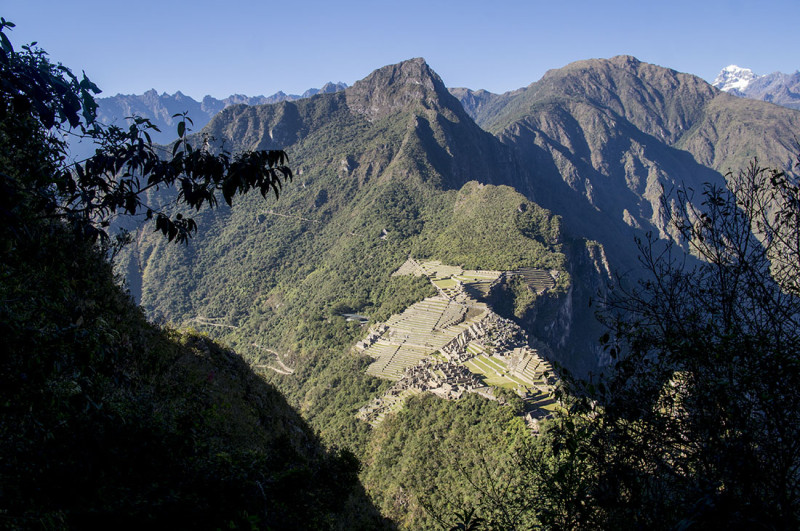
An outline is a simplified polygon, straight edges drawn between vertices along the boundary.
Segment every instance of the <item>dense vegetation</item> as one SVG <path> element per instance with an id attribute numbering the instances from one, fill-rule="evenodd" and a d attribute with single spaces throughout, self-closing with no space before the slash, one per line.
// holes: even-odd
<path id="1" fill-rule="evenodd" d="M 90 136 L 103 134 L 93 127 L 91 82 L 77 79 L 63 67 L 52 65 L 42 51 L 25 48 L 17 52 L 3 32 L 0 54 L 0 174 L 3 193 L 0 208 L 0 330 L 5 348 L 0 364 L 0 414 L 4 420 L 0 426 L 0 525 L 8 529 L 166 526 L 208 528 L 261 526 L 275 528 L 376 526 L 381 523 L 357 484 L 358 462 L 350 452 L 326 449 L 275 389 L 256 376 L 236 354 L 193 332 L 180 333 L 153 327 L 118 285 L 107 258 L 109 247 L 94 240 L 104 232 L 104 216 L 115 209 L 114 190 L 64 165 L 63 141 L 50 128 L 82 128 Z M 95 157 L 124 168 L 127 146 L 121 141 Z M 74 178 L 86 196 L 75 198 L 68 184 Z M 127 177 L 104 182 L 123 183 Z M 13 25 L 2 21 L 1 31 Z"/>
<path id="2" fill-rule="evenodd" d="M 235 147 L 274 147 L 263 136 L 263 130 L 295 140 L 289 147 L 296 168 L 295 185 L 287 188 L 278 203 L 268 209 L 255 197 L 242 197 L 239 209 L 200 212 L 198 222 L 205 228 L 191 247 L 175 247 L 142 231 L 122 263 L 136 271 L 141 267 L 142 304 L 153 318 L 198 327 L 222 339 L 255 364 L 266 365 L 276 356 L 263 348 L 275 350 L 294 372 L 291 376 L 266 369 L 264 373 L 329 441 L 362 451 L 369 435 L 369 426 L 355 418 L 356 410 L 386 384 L 363 373 L 367 360 L 348 353 L 351 346 L 366 330 L 339 315 L 346 312 L 362 313 L 376 323 L 435 292 L 423 278 L 390 276 L 410 255 L 478 268 L 512 269 L 523 266 L 566 270 L 559 220 L 509 188 L 468 181 L 451 190 L 427 158 L 428 145 L 407 125 L 417 123 L 415 112 L 408 111 L 370 123 L 347 109 L 344 94 L 331 94 L 274 106 L 229 108 L 212 121 L 207 132 Z M 560 294 L 568 288 L 571 278 L 565 273 L 560 280 Z"/>
<path id="3" fill-rule="evenodd" d="M 495 307 L 554 345 L 561 345 L 555 329 L 573 326 L 569 309 L 592 285 L 575 274 L 607 267 L 601 246 L 566 237 L 556 216 L 499 182 L 515 172 L 498 140 L 475 128 L 420 59 L 383 69 L 346 92 L 264 107 L 232 106 L 210 123 L 203 136 L 180 131 L 180 140 L 162 161 L 145 139 L 146 122 L 108 136 L 116 150 L 99 154 L 111 165 L 83 165 L 84 174 L 65 165 L 62 143 L 50 128 L 91 126 L 93 84 L 49 63 L 40 51 L 16 52 L 2 32 L 0 114 L 0 330 L 7 350 L 0 363 L 0 483 L 0 523 L 10 528 L 169 525 L 175 527 L 374 528 L 388 525 L 375 509 L 404 528 L 509 529 L 746 527 L 797 528 L 800 493 L 798 331 L 798 188 L 793 176 L 757 167 L 728 179 L 731 189 L 707 188 L 701 209 L 682 192 L 664 200 L 665 231 L 705 260 L 688 269 L 678 248 L 647 240 L 639 249 L 649 276 L 635 291 L 620 286 L 606 302 L 608 373 L 588 381 L 567 379 L 561 395 L 565 406 L 532 437 L 516 396 L 502 394 L 497 403 L 472 394 L 456 402 L 421 394 L 373 430 L 353 414 L 390 384 L 364 374 L 369 360 L 349 350 L 366 330 L 341 314 L 359 312 L 375 323 L 433 292 L 425 278 L 390 276 L 411 255 L 479 269 L 545 268 L 560 271 L 554 291 L 538 296 L 516 275 L 493 294 Z M 596 84 L 579 105 L 571 101 L 586 92 L 577 74 L 597 65 L 581 63 L 547 77 L 544 84 L 517 100 L 506 98 L 505 139 L 511 144 L 559 130 L 577 147 L 560 158 L 597 178 L 605 160 L 592 154 L 624 148 L 683 161 L 675 167 L 696 168 L 672 148 L 653 150 L 650 135 L 662 133 L 678 143 L 700 135 L 700 125 L 680 136 L 714 92 L 685 79 L 686 99 L 614 102 Z M 149 211 L 149 205 L 165 205 L 153 210 L 157 231 L 137 230 L 117 264 L 152 319 L 203 329 L 180 331 L 153 326 L 117 284 L 107 257 L 120 248 L 103 239 L 109 212 Z M 297 176 L 276 204 L 238 193 L 256 187 L 264 195 L 273 188 L 283 158 L 227 158 L 219 144 L 242 153 L 289 146 Z M 639 71 L 638 90 L 680 77 L 622 57 L 600 72 L 612 80 L 622 67 Z M 199 207 L 196 218 L 204 229 L 188 247 L 166 241 L 195 231 L 170 202 Z M 171 194 L 110 171 L 122 159 L 118 169 L 157 171 L 159 185 L 180 185 Z M 603 126 L 625 117 L 625 124 L 598 132 L 583 145 L 589 127 L 570 120 L 574 110 Z M 262 161 L 255 178 L 231 176 L 232 162 Z M 195 186 L 185 161 L 217 168 Z M 546 129 L 525 113 L 533 106 L 554 111 Z M 627 143 L 615 136 L 637 124 L 650 131 Z M 637 157 L 619 157 L 635 190 Z M 213 190 L 240 200 L 236 209 L 214 204 Z M 586 224 L 602 219 L 600 209 L 587 209 Z M 602 196 L 576 179 L 591 201 Z M 527 162 L 542 160 L 542 151 L 531 150 Z M 544 89 L 564 87 L 561 99 Z M 208 336 L 224 340 L 237 352 L 221 346 Z M 642 116 L 663 115 L 661 124 Z"/>
<path id="4" fill-rule="evenodd" d="M 512 406 L 503 406 L 475 395 L 470 395 L 458 401 L 448 401 L 424 393 L 409 401 L 403 410 L 380 425 L 372 437 L 365 458 L 364 485 L 372 492 L 381 511 L 405 529 L 428 529 L 453 525 L 457 514 L 465 507 L 471 507 L 495 529 L 529 528 L 535 521 L 534 515 L 525 509 L 529 503 L 528 478 L 521 467 L 520 453 L 534 442 L 529 430 L 518 413 L 519 403 Z"/>

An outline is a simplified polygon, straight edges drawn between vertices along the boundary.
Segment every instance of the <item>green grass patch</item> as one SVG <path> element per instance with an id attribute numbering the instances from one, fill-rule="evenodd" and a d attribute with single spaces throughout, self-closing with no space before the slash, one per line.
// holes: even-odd
<path id="1" fill-rule="evenodd" d="M 451 278 L 445 279 L 436 279 L 432 281 L 435 285 L 441 289 L 445 290 L 450 289 L 454 289 L 456 286 L 456 281 Z"/>

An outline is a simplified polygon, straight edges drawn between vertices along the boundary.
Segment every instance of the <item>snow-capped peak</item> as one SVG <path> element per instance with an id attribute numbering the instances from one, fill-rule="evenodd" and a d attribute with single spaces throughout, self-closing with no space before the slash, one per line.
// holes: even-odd
<path id="1" fill-rule="evenodd" d="M 720 72 L 713 82 L 712 85 L 721 90 L 726 92 L 735 91 L 742 91 L 754 80 L 760 76 L 754 74 L 752 70 L 734 65 L 729 65 Z"/>

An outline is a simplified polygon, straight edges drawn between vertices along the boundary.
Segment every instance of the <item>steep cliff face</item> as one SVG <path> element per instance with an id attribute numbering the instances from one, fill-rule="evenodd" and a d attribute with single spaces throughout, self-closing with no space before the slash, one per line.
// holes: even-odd
<path id="1" fill-rule="evenodd" d="M 345 91 L 348 109 L 374 123 L 383 119 L 398 120 L 399 115 L 406 115 L 406 133 L 401 150 L 403 165 L 417 165 L 422 154 L 442 179 L 441 184 L 446 187 L 458 187 L 471 180 L 489 183 L 498 183 L 516 179 L 519 173 L 512 153 L 474 123 L 456 98 L 452 96 L 436 73 L 432 71 L 423 58 L 417 58 L 377 70 Z"/>
<path id="2" fill-rule="evenodd" d="M 597 340 L 605 330 L 595 316 L 614 281 L 612 267 L 608 261 L 603 246 L 596 242 L 584 240 L 569 240 L 564 247 L 567 258 L 569 281 L 561 284 L 557 289 L 540 293 L 534 297 L 532 302 L 521 308 L 514 302 L 531 294 L 521 292 L 520 288 L 512 283 L 498 286 L 493 292 L 490 300 L 500 314 L 517 322 L 536 340 L 537 346 L 547 352 L 548 358 L 573 373 L 583 375 L 601 370 L 609 361 Z"/>
<path id="3" fill-rule="evenodd" d="M 417 106 L 446 112 L 453 117 L 463 113 L 460 107 L 456 108 L 441 96 L 448 93 L 443 83 L 422 58 L 417 58 L 378 69 L 346 90 L 347 104 L 354 113 L 365 116 L 369 121 L 374 121 Z"/>
<path id="4" fill-rule="evenodd" d="M 682 186 L 701 191 L 705 183 L 724 185 L 723 173 L 745 166 L 756 155 L 761 162 L 789 169 L 794 152 L 790 132 L 800 127 L 799 112 L 767 104 L 735 98 L 714 88 L 697 77 L 641 62 L 627 55 L 609 59 L 580 61 L 550 72 L 539 81 L 522 90 L 493 109 L 493 114 L 482 116 L 482 124 L 515 152 L 525 175 L 521 181 L 511 184 L 541 205 L 563 216 L 565 226 L 573 233 L 602 242 L 615 266 L 624 270 L 636 267 L 636 249 L 631 243 L 635 233 L 648 231 L 666 239 L 676 236 L 668 224 L 668 211 L 672 206 L 669 191 Z"/>
<path id="5" fill-rule="evenodd" d="M 526 325 L 552 345 L 560 345 L 567 358 L 574 352 L 576 357 L 565 365 L 590 367 L 594 362 L 605 363 L 594 342 L 600 334 L 591 311 L 584 310 L 587 301 L 604 290 L 610 268 L 633 279 L 638 275 L 638 251 L 633 239 L 648 232 L 665 239 L 678 239 L 668 214 L 676 205 L 671 190 L 688 187 L 697 191 L 697 202 L 706 183 L 724 187 L 726 172 L 745 167 L 751 158 L 791 171 L 795 148 L 790 132 L 800 128 L 800 112 L 724 94 L 697 77 L 641 62 L 627 55 L 609 59 L 580 61 L 547 73 L 540 81 L 513 93 L 492 96 L 460 90 L 452 91 L 485 129 L 493 132 L 517 157 L 522 179 L 508 183 L 531 199 L 562 217 L 567 232 L 599 243 L 585 248 L 572 246 L 569 269 L 575 280 L 572 291 L 553 300 L 543 296 L 524 318 Z"/>

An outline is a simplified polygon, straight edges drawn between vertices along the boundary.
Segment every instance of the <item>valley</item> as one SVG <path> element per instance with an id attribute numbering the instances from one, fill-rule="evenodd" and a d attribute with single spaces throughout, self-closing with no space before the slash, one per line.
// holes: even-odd
<path id="1" fill-rule="evenodd" d="M 724 185 L 726 172 L 755 155 L 784 166 L 793 153 L 784 131 L 800 130 L 800 113 L 765 103 L 734 98 L 691 76 L 622 56 L 606 60 L 582 61 L 552 72 L 528 87 L 503 95 L 450 90 L 421 58 L 383 67 L 341 92 L 264 106 L 228 106 L 202 130 L 237 150 L 286 148 L 297 173 L 278 201 L 265 208 L 261 197 L 245 196 L 235 208 L 199 212 L 200 233 L 188 247 L 171 246 L 142 230 L 119 267 L 134 274 L 129 285 L 141 286 L 140 303 L 153 320 L 197 327 L 196 316 L 209 316 L 202 331 L 231 346 L 268 382 L 281 391 L 328 445 L 351 448 L 363 464 L 361 483 L 381 513 L 406 529 L 435 528 L 435 511 L 452 512 L 463 502 L 500 516 L 506 506 L 494 506 L 482 494 L 493 484 L 513 485 L 520 504 L 536 475 L 515 461 L 532 440 L 552 441 L 548 431 L 565 425 L 561 374 L 587 378 L 605 372 L 615 359 L 599 340 L 606 330 L 595 314 L 612 291 L 636 285 L 642 272 L 637 243 L 649 233 L 684 246 L 668 221 L 675 204 L 669 191 L 684 185 L 701 191 L 705 182 Z M 551 455 L 543 463 L 560 462 Z"/>
<path id="2" fill-rule="evenodd" d="M 191 100 L 180 93 L 91 99 L 97 88 L 28 48 L 16 53 L 3 33 L 0 149 L 0 326 L 11 347 L 0 368 L 4 422 L 0 426 L 0 525 L 85 528 L 97 523 L 177 527 L 308 529 L 596 529 L 713 527 L 722 522 L 790 529 L 797 521 L 800 418 L 798 357 L 797 214 L 800 111 L 723 93 L 701 79 L 627 56 L 579 61 L 549 71 L 536 83 L 502 94 L 447 86 L 422 57 L 379 68 L 351 86 L 329 84 L 299 96 Z M 116 106 L 118 113 L 149 113 L 163 129 L 180 122 L 178 144 L 155 147 L 142 130 L 84 128 Z M 106 148 L 85 164 L 68 159 L 53 122 L 106 140 Z M 795 78 L 772 76 L 759 90 L 793 91 Z M 185 112 L 200 112 L 192 131 Z"/>
<path id="3" fill-rule="evenodd" d="M 0 530 L 552 531 L 800 530 L 800 70 L 790 27 L 800 18 L 800 2 L 467 2 L 74 2 L 9 0 L 0 13 Z"/>

